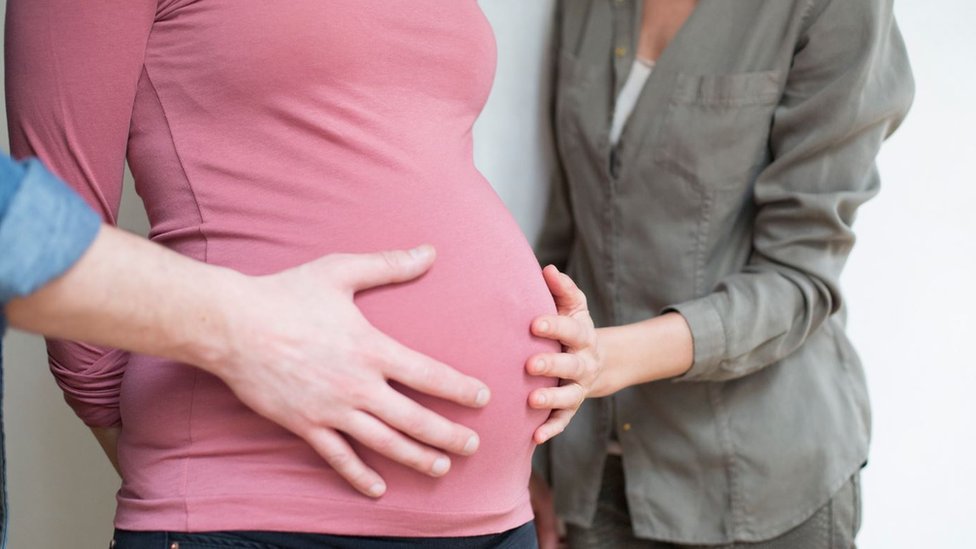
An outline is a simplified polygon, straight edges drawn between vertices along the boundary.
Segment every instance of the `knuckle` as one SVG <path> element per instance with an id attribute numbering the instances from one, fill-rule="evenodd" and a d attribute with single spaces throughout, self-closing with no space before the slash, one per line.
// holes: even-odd
<path id="1" fill-rule="evenodd" d="M 429 439 L 428 432 L 428 423 L 421 418 L 414 415 L 405 418 L 403 427 L 404 431 L 411 435 L 411 436 L 420 440 L 425 440 Z"/>
<path id="2" fill-rule="evenodd" d="M 577 388 L 577 400 L 575 405 L 573 408 L 574 410 L 579 408 L 585 400 L 586 396 L 586 391 L 584 387 L 580 384 L 576 384 Z"/>
<path id="3" fill-rule="evenodd" d="M 386 251 L 381 253 L 381 256 L 387 266 L 394 271 L 398 271 L 402 269 L 404 261 L 402 252 L 394 251 Z"/>
<path id="4" fill-rule="evenodd" d="M 406 464 L 409 466 L 421 472 L 428 472 L 432 466 L 435 458 L 429 457 L 424 452 L 413 452 L 407 457 Z"/>
<path id="5" fill-rule="evenodd" d="M 587 304 L 587 299 L 585 293 L 573 284 L 574 292 L 574 297 L 577 302 L 581 307 L 586 308 Z"/>
<path id="6" fill-rule="evenodd" d="M 582 379 L 586 375 L 587 371 L 587 367 L 586 362 L 581 356 L 577 355 L 573 355 L 574 359 L 575 359 L 574 372 L 575 379 Z"/>
<path id="7" fill-rule="evenodd" d="M 578 337 L 579 329 L 579 324 L 573 317 L 569 315 L 561 316 L 563 327 L 563 329 L 566 333 L 575 337 Z"/>
<path id="8" fill-rule="evenodd" d="M 415 365 L 413 369 L 413 374 L 417 382 L 423 386 L 433 389 L 441 388 L 442 384 L 442 377 L 438 373 L 437 369 L 429 362 L 425 360 Z"/>
<path id="9" fill-rule="evenodd" d="M 385 335 L 371 332 L 369 344 L 361 346 L 363 348 L 362 355 L 365 363 L 370 366 L 372 370 L 377 370 L 381 372 L 386 372 L 388 367 L 393 367 L 400 368 L 402 360 L 399 360 L 400 354 L 396 343 L 389 340 Z"/>
<path id="10" fill-rule="evenodd" d="M 327 272 L 336 270 L 349 260 L 348 254 L 338 253 L 333 253 L 322 258 L 320 264 Z"/>
<path id="11" fill-rule="evenodd" d="M 302 419 L 307 426 L 304 430 L 306 432 L 310 431 L 313 426 L 316 427 L 325 426 L 332 427 L 334 422 L 329 410 L 317 406 L 315 407 L 304 407 L 301 409 Z"/>
<path id="12" fill-rule="evenodd" d="M 423 472 L 427 472 L 433 464 L 434 458 L 428 456 L 426 451 L 419 449 L 415 444 L 411 444 L 405 447 L 396 455 L 395 459 L 402 464 L 419 471 Z"/>
<path id="13" fill-rule="evenodd" d="M 391 434 L 384 434 L 376 437 L 373 442 L 374 449 L 378 452 L 387 455 L 393 452 L 397 445 L 396 437 Z"/>
<path id="14" fill-rule="evenodd" d="M 586 333 L 586 338 L 587 346 L 593 348 L 591 347 L 596 347 L 598 340 L 596 330 L 591 326 L 589 326 L 585 329 Z"/>
<path id="15" fill-rule="evenodd" d="M 352 469 L 354 469 L 354 461 L 349 453 L 344 451 L 339 451 L 333 450 L 323 456 L 327 463 L 334 469 L 339 472 L 351 473 Z"/>
<path id="16" fill-rule="evenodd" d="M 373 477 L 368 470 L 363 467 L 362 468 L 356 467 L 350 471 L 345 475 L 353 485 L 360 487 L 362 489 L 369 489 L 374 482 Z"/>
<path id="17" fill-rule="evenodd" d="M 374 398 L 373 393 L 368 385 L 359 380 L 347 380 L 339 384 L 342 389 L 342 394 L 346 395 L 345 401 L 354 408 L 360 408 L 372 402 Z"/>
<path id="18" fill-rule="evenodd" d="M 420 380 L 426 384 L 432 383 L 438 380 L 438 376 L 435 374 L 434 369 L 429 362 L 424 361 L 417 366 L 417 375 Z"/>
<path id="19" fill-rule="evenodd" d="M 361 356 L 364 363 L 367 365 L 374 367 L 380 367 L 386 365 L 391 357 L 389 353 L 385 350 L 385 346 L 381 345 L 368 345 L 363 347 Z"/>

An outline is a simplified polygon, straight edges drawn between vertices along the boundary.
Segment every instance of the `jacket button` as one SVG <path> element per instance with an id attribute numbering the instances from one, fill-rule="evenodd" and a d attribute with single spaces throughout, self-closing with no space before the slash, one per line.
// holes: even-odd
<path id="1" fill-rule="evenodd" d="M 626 431 L 630 431 L 632 427 L 631 423 L 624 423 L 623 425 L 622 423 L 621 429 L 626 432 Z"/>
<path id="2" fill-rule="evenodd" d="M 170 544 L 169 549 L 179 549 L 180 545 L 179 542 L 174 542 Z"/>
<path id="3" fill-rule="evenodd" d="M 627 48 L 621 46 L 615 49 L 615 53 L 616 57 L 621 58 L 625 56 L 627 52 Z"/>

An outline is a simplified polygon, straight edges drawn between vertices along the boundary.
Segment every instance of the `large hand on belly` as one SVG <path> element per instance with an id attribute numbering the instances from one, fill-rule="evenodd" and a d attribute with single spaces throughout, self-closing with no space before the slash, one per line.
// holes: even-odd
<path id="1" fill-rule="evenodd" d="M 426 246 L 412 251 L 356 255 L 335 254 L 275 275 L 244 280 L 244 288 L 236 302 L 230 355 L 215 372 L 251 409 L 304 438 L 346 481 L 365 494 L 376 498 L 387 490 L 382 478 L 360 459 L 340 431 L 381 454 L 431 476 L 443 476 L 450 467 L 450 459 L 437 448 L 465 456 L 474 453 L 480 441 L 472 430 L 450 421 L 394 390 L 388 382 L 395 381 L 423 393 L 471 407 L 483 407 L 490 397 L 487 387 L 479 381 L 397 343 L 371 325 L 353 302 L 354 293 L 368 288 L 412 280 L 427 271 L 435 259 L 433 248 Z"/>

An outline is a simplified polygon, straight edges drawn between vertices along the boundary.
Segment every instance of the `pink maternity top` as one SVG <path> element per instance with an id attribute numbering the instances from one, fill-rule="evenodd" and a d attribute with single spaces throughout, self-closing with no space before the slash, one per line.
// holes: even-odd
<path id="1" fill-rule="evenodd" d="M 272 273 L 332 252 L 365 252 L 433 243 L 439 258 L 430 273 L 418 281 L 362 294 L 356 300 L 372 323 L 401 342 L 487 382 L 494 398 L 484 410 L 474 410 L 413 394 L 423 405 L 477 430 L 483 442 L 475 457 L 456 458 L 449 476 L 435 480 L 356 447 L 388 482 L 388 493 L 376 502 L 356 493 L 301 440 L 246 408 L 221 381 L 192 366 L 65 342 L 49 343 L 51 366 L 72 407 L 89 426 L 123 425 L 118 449 L 124 479 L 118 494 L 117 528 L 137 530 L 263 530 L 383 536 L 464 536 L 499 532 L 532 520 L 527 491 L 533 430 L 546 416 L 527 407 L 528 391 L 548 381 L 526 377 L 523 363 L 532 353 L 554 348 L 529 336 L 530 319 L 555 310 L 529 245 L 493 190 L 473 165 L 471 127 L 490 91 L 495 63 L 494 37 L 475 0 L 9 0 L 7 75 L 12 147 L 17 155 L 38 154 L 111 222 L 116 220 L 126 154 L 152 225 L 151 239 L 196 259 L 254 274 Z"/>

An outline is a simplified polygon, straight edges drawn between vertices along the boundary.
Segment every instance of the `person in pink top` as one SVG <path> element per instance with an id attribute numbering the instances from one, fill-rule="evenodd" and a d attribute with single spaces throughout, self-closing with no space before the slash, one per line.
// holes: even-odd
<path id="1" fill-rule="evenodd" d="M 246 407 L 219 377 L 171 360 L 56 340 L 48 341 L 51 367 L 70 405 L 89 426 L 117 436 L 117 463 L 122 479 L 115 522 L 117 549 L 171 547 L 395 547 L 418 542 L 429 547 L 527 547 L 535 543 L 527 488 L 533 447 L 564 428 L 597 373 L 589 368 L 561 388 L 553 378 L 528 376 L 526 362 L 568 360 L 558 342 L 534 336 L 529 326 L 539 316 L 588 324 L 585 300 L 568 279 L 550 267 L 543 276 L 521 231 L 473 163 L 471 128 L 488 95 L 494 74 L 495 48 L 492 32 L 475 0 L 371 0 L 270 2 L 261 0 L 11 0 L 7 17 L 8 104 L 13 153 L 38 155 L 112 223 L 120 202 L 123 163 L 128 161 L 152 225 L 150 238 L 184 255 L 253 276 L 276 272 L 327 254 L 372 252 L 431 243 L 438 258 L 422 278 L 358 292 L 354 301 L 370 324 L 404 345 L 483 381 L 492 393 L 488 405 L 471 409 L 397 385 L 375 399 L 409 400 L 478 433 L 446 467 L 432 448 L 431 424 L 406 424 L 375 409 L 355 414 L 339 430 L 365 432 L 368 426 L 384 435 L 349 442 L 359 457 L 323 461 L 314 446 Z M 404 447 L 417 448 L 414 470 L 382 457 Z M 366 496 L 346 481 L 364 475 L 386 481 Z M 279 322 L 273 302 L 268 304 L 268 322 Z M 568 354 L 585 342 L 563 341 Z"/>

